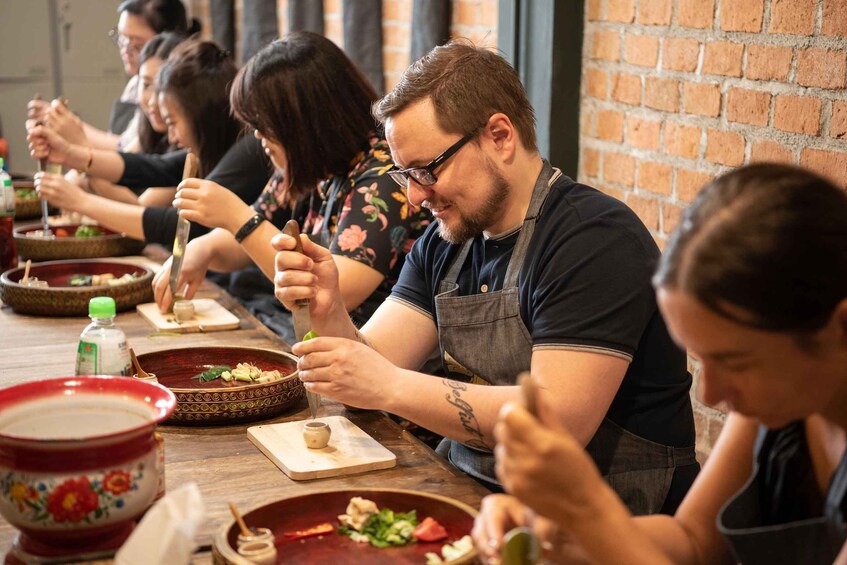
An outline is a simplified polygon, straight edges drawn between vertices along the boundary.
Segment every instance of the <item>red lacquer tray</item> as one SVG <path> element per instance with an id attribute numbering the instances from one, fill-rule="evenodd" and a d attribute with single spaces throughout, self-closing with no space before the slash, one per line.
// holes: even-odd
<path id="1" fill-rule="evenodd" d="M 287 410 L 303 397 L 305 392 L 297 372 L 297 358 L 289 353 L 268 349 L 241 347 L 200 347 L 171 349 L 138 355 L 139 365 L 148 373 L 155 373 L 159 383 L 169 388 L 177 397 L 177 407 L 167 424 L 192 424 L 201 425 L 230 424 L 273 417 Z M 229 385 L 218 379 L 208 382 L 192 379 L 195 375 L 217 365 L 227 365 L 234 368 L 239 363 L 250 363 L 265 371 L 277 370 L 284 375 L 283 379 L 267 383 Z"/>
<path id="2" fill-rule="evenodd" d="M 410 564 L 421 565 L 426 562 L 425 553 L 430 552 L 440 554 L 443 544 L 454 542 L 471 532 L 476 510 L 458 501 L 441 496 L 405 490 L 379 489 L 361 489 L 320 492 L 289 498 L 267 504 L 245 514 L 244 519 L 249 528 L 267 527 L 274 533 L 277 552 L 277 563 L 308 563 L 312 565 L 338 565 L 343 563 L 376 565 L 385 564 Z M 306 529 L 324 522 L 338 523 L 337 516 L 344 513 L 350 500 L 354 495 L 372 500 L 381 508 L 389 508 L 397 512 L 415 510 L 419 521 L 430 515 L 448 531 L 448 540 L 429 543 L 418 542 L 401 547 L 377 548 L 365 543 L 358 543 L 345 536 L 336 533 L 293 541 L 285 539 L 284 532 Z M 216 561 L 236 565 L 250 564 L 236 552 L 238 527 L 234 522 L 219 530 L 213 541 L 213 555 Z M 452 565 L 471 563 L 478 557 L 475 550 L 459 559 L 447 562 Z"/>

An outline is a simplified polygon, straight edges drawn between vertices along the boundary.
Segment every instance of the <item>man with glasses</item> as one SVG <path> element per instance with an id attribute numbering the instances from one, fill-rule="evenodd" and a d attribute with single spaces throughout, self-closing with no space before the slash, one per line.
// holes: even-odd
<path id="1" fill-rule="evenodd" d="M 657 307 L 649 279 L 660 253 L 647 229 L 623 203 L 566 177 L 539 156 L 536 143 L 534 113 L 515 71 L 497 54 L 456 41 L 437 48 L 408 69 L 395 89 L 375 105 L 374 114 L 384 125 L 395 166 L 387 172 L 407 190 L 409 204 L 430 209 L 437 220 L 416 243 L 389 298 L 361 330 L 351 324 L 337 290 L 337 275 L 328 251 L 304 239 L 304 254 L 294 253 L 292 238 L 279 235 L 273 243 L 277 250 L 276 295 L 291 308 L 297 299 L 309 299 L 313 330 L 322 337 L 294 345 L 293 352 L 300 357 L 300 377 L 309 389 L 353 406 L 389 411 L 447 437 L 439 449 L 453 464 L 493 490 L 501 489 L 494 470 L 493 429 L 503 403 L 521 398 L 516 376 L 528 370 L 537 387 L 543 419 L 564 425 L 588 450 L 612 485 L 634 513 L 673 512 L 700 468 L 694 458 L 694 431 L 685 354 L 672 343 Z M 448 378 L 425 375 L 414 370 L 437 348 Z"/>

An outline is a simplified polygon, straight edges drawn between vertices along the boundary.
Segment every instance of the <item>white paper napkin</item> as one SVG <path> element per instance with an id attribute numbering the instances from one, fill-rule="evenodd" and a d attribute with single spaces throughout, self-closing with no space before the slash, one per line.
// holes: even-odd
<path id="1" fill-rule="evenodd" d="M 117 553 L 113 562 L 117 565 L 150 565 L 157 564 L 177 565 L 190 563 L 191 557 L 196 548 L 195 535 L 202 522 L 205 511 L 200 491 L 195 483 L 188 483 L 166 495 L 150 508 L 128 539 Z"/>

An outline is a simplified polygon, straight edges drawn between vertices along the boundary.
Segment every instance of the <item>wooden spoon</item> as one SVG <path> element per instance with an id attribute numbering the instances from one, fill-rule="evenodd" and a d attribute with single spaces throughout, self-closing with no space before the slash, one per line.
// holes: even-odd
<path id="1" fill-rule="evenodd" d="M 25 269 L 23 277 L 20 282 L 20 283 L 24 285 L 28 284 L 31 265 L 31 261 L 29 258 L 26 262 Z"/>
<path id="2" fill-rule="evenodd" d="M 133 349 L 129 347 L 129 351 L 131 358 L 132 362 L 136 370 L 137 377 L 141 379 L 145 379 L 150 378 L 150 375 L 143 370 L 139 363 L 135 353 Z"/>
<path id="3" fill-rule="evenodd" d="M 242 536 L 247 537 L 251 537 L 254 535 L 248 528 L 234 503 L 230 501 L 229 505 L 231 512 L 239 526 Z"/>

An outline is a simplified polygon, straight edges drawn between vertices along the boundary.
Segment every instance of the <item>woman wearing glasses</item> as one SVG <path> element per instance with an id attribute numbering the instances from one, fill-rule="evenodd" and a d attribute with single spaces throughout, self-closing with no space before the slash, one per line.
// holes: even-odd
<path id="1" fill-rule="evenodd" d="M 393 165 L 382 133 L 375 131 L 370 109 L 377 96 L 360 71 L 331 41 L 315 33 L 292 33 L 264 48 L 237 74 L 231 93 L 233 112 L 252 130 L 276 168 L 276 174 L 253 207 L 243 204 L 224 187 L 213 182 L 190 179 L 181 184 L 175 201 L 185 218 L 217 229 L 208 235 L 188 243 L 179 287 L 188 282 L 190 298 L 208 270 L 231 272 L 255 264 L 271 279 L 274 272 L 274 251 L 269 242 L 289 218 L 297 219 L 302 231 L 329 248 L 341 274 L 344 305 L 361 325 L 387 295 L 413 242 L 429 223 L 427 214 L 408 205 L 405 193 L 386 173 Z M 277 303 L 269 280 L 259 280 L 250 305 L 256 314 L 283 337 L 293 340 L 289 314 Z M 166 264 L 154 281 L 156 301 L 164 310 L 172 300 L 168 284 L 170 264 Z"/>
<path id="2" fill-rule="evenodd" d="M 28 105 L 28 119 L 44 122 L 71 142 L 101 149 L 124 149 L 137 141 L 138 133 L 138 55 L 146 43 L 160 32 L 172 31 L 188 35 L 200 31 L 199 22 L 193 19 L 189 27 L 184 4 L 181 0 L 124 0 L 118 7 L 119 19 L 117 27 L 109 31 L 109 36 L 119 49 L 120 55 L 126 74 L 131 77 L 119 99 L 114 102 L 110 118 L 109 132 L 104 131 L 84 122 L 70 111 L 65 103 L 59 99 L 51 103 L 41 100 L 31 100 Z"/>

